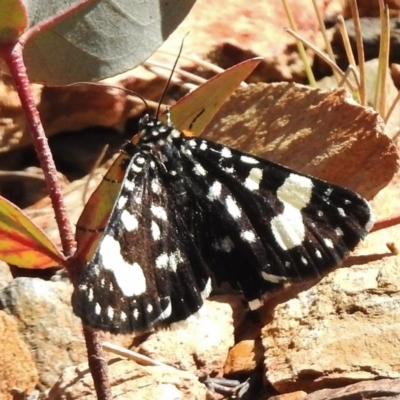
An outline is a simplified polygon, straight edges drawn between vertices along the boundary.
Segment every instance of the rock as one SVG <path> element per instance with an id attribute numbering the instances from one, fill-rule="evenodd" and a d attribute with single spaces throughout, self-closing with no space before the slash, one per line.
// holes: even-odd
<path id="1" fill-rule="evenodd" d="M 400 400 L 400 380 L 382 379 L 380 380 L 361 382 L 337 389 L 324 389 L 307 395 L 304 400 L 334 400 L 357 399 L 361 399 L 366 400 L 370 399 L 389 400 Z"/>
<path id="2" fill-rule="evenodd" d="M 51 387 L 57 379 L 62 370 L 66 367 L 82 362 L 87 358 L 79 319 L 72 314 L 70 303 L 70 298 L 72 287 L 70 283 L 62 282 L 52 282 L 30 278 L 16 278 L 0 293 L 0 308 L 13 315 L 18 325 L 20 334 L 23 340 L 29 347 L 39 374 L 39 387 L 43 389 Z"/>
<path id="3" fill-rule="evenodd" d="M 261 366 L 263 362 L 263 348 L 260 340 L 243 340 L 233 346 L 230 350 L 224 366 L 224 376 L 234 376 L 240 374 L 244 374 L 248 375 Z"/>
<path id="4" fill-rule="evenodd" d="M 39 379 L 37 370 L 32 356 L 27 345 L 23 341 L 18 331 L 18 326 L 15 318 L 0 310 L 0 398 L 3 400 L 13 400 L 13 393 L 30 394 L 34 389 Z"/>
<path id="5" fill-rule="evenodd" d="M 33 359 L 32 364 L 38 371 L 39 388 L 43 391 L 53 386 L 64 369 L 86 361 L 86 350 L 84 346 L 80 322 L 72 313 L 70 302 L 72 287 L 67 280 L 46 281 L 32 278 L 15 278 L 0 294 L 0 308 L 13 315 L 18 326 L 21 337 L 30 349 Z M 213 296 L 213 301 L 207 301 L 198 318 L 194 317 L 184 324 L 176 324 L 169 330 L 161 330 L 151 334 L 139 347 L 140 352 L 155 359 L 200 375 L 205 374 L 216 374 L 221 372 L 229 349 L 234 343 L 234 324 L 240 324 L 244 315 L 241 295 Z M 116 343 L 121 343 L 127 347 L 132 343 L 132 335 L 113 336 L 105 334 L 100 334 L 104 339 Z M 158 388 L 156 384 L 146 390 L 162 393 L 168 398 L 168 393 L 177 393 L 178 388 L 169 383 Z M 74 380 L 69 382 L 72 391 L 79 390 L 79 385 Z M 115 377 L 112 370 L 110 375 L 113 381 L 118 381 L 119 371 Z M 131 387 L 142 382 L 132 377 Z M 64 374 L 61 380 L 66 381 L 70 375 Z M 142 337 L 137 337 L 136 342 L 144 341 Z M 111 352 L 107 356 L 115 357 Z"/>
<path id="6" fill-rule="evenodd" d="M 372 18 L 368 17 L 360 18 L 360 20 L 364 51 L 366 61 L 379 57 L 379 46 L 382 29 L 379 17 Z M 400 16 L 389 20 L 390 38 L 389 63 L 398 63 L 400 60 L 400 32 L 399 28 Z M 332 38 L 332 48 L 336 56 L 337 54 L 337 63 L 342 70 L 346 69 L 348 65 L 347 57 L 345 54 L 343 41 L 338 26 L 337 26 Z M 346 29 L 348 33 L 350 42 L 354 55 L 356 63 L 358 64 L 358 58 L 356 44 L 356 37 L 354 23 L 355 22 L 351 19 L 345 21 Z"/>
<path id="7" fill-rule="evenodd" d="M 13 278 L 11 272 L 10 273 L 10 268 L 8 264 L 2 261 L 0 261 L 0 290 L 1 290 L 5 287 L 11 282 Z"/>
<path id="8" fill-rule="evenodd" d="M 232 308 L 236 308 L 242 297 L 234 296 L 221 296 L 224 301 L 214 301 L 219 298 L 215 296 L 212 300 L 207 300 L 199 313 L 183 323 L 174 324 L 170 330 L 163 330 L 150 335 L 148 339 L 140 345 L 138 352 L 154 359 L 193 373 L 213 375 L 220 373 L 225 362 L 229 349 L 234 343 L 233 313 Z M 229 304 L 233 302 L 233 307 Z"/>
<path id="9" fill-rule="evenodd" d="M 297 392 L 293 392 L 275 396 L 270 397 L 268 400 L 304 400 L 306 399 L 307 393 L 303 391 L 295 391 Z"/>
<path id="10" fill-rule="evenodd" d="M 398 256 L 382 257 L 378 255 L 378 259 L 364 266 L 356 266 L 338 269 L 325 278 L 317 285 L 286 302 L 278 305 L 275 310 L 273 321 L 264 328 L 262 333 L 265 350 L 265 379 L 280 393 L 302 390 L 309 392 L 328 387 L 338 387 L 358 381 L 387 378 L 399 378 L 398 359 L 400 348 L 399 334 L 400 326 L 400 265 Z"/>
<path id="11" fill-rule="evenodd" d="M 116 359 L 109 362 L 109 370 L 111 378 L 111 387 L 114 398 L 128 399 L 159 400 L 174 400 L 183 399 L 211 400 L 215 399 L 214 395 L 202 384 L 198 380 L 196 376 L 188 372 L 179 370 L 169 367 L 150 366 L 145 367 L 128 360 L 120 360 Z M 49 392 L 47 400 L 97 400 L 94 389 L 92 378 L 89 372 L 87 363 L 74 367 L 70 367 L 65 370 L 56 384 Z"/>
<path id="12" fill-rule="evenodd" d="M 394 140 L 398 136 L 400 123 L 400 105 L 397 101 L 388 119 L 387 113 L 397 97 L 398 91 L 393 77 L 397 77 L 399 83 L 400 81 L 398 78 L 399 74 L 395 72 L 397 64 L 391 64 L 391 71 L 387 71 L 385 79 L 385 101 L 381 100 L 384 105 L 382 114 L 385 115 L 385 134 Z M 365 87 L 366 101 L 368 105 L 375 104 L 376 88 L 378 80 L 379 62 L 378 58 L 365 62 Z M 327 76 L 316 83 L 320 89 L 332 89 L 337 87 L 337 79 L 333 76 Z M 351 75 L 349 79 L 356 87 L 356 83 Z"/>
<path id="13" fill-rule="evenodd" d="M 276 83 L 270 84 L 261 83 L 238 89 L 224 104 L 203 132 L 203 137 L 284 165 L 292 169 L 351 189 L 370 200 L 391 180 L 399 165 L 399 157 L 397 148 L 385 134 L 385 126 L 383 121 L 374 110 L 358 105 L 345 89 L 325 91 L 311 88 L 302 85 L 285 83 Z"/>

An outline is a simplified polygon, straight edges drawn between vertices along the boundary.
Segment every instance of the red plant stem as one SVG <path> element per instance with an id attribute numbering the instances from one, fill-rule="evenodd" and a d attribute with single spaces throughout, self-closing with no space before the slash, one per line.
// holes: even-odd
<path id="1" fill-rule="evenodd" d="M 22 55 L 22 47 L 20 43 L 16 43 L 7 48 L 2 48 L 1 53 L 8 67 L 15 84 L 16 89 L 20 99 L 32 137 L 34 146 L 38 156 L 44 174 L 53 208 L 60 235 L 63 251 L 66 257 L 71 257 L 75 249 L 75 244 L 72 227 L 68 218 L 60 186 L 58 181 L 56 168 L 54 162 L 48 143 L 29 84 L 30 84 L 26 71 Z"/>
<path id="2" fill-rule="evenodd" d="M 389 228 L 393 226 L 398 225 L 400 224 L 400 214 L 398 214 L 393 216 L 381 219 L 375 222 L 375 223 L 371 232 L 373 232 L 384 229 Z"/>
<path id="3" fill-rule="evenodd" d="M 75 242 L 72 227 L 68 218 L 60 186 L 57 177 L 57 173 L 55 165 L 33 96 L 29 85 L 29 81 L 23 61 L 22 52 L 23 46 L 19 43 L 8 46 L 4 45 L 0 46 L 0 54 L 4 59 L 14 80 L 16 89 L 30 129 L 34 145 L 44 174 L 60 235 L 64 254 L 68 257 L 72 256 L 75 249 Z M 88 360 L 95 387 L 96 393 L 98 398 L 104 400 L 111 400 L 112 398 L 108 375 L 107 363 L 103 355 L 100 338 L 98 333 L 84 326 L 83 331 L 87 348 Z M 71 281 L 75 286 L 78 274 L 71 262 L 69 262 L 67 268 Z"/>
<path id="4" fill-rule="evenodd" d="M 4 43 L 0 45 L 0 53 L 7 65 L 14 80 L 16 89 L 30 129 L 34 145 L 44 174 L 60 235 L 63 251 L 66 257 L 71 257 L 75 250 L 75 244 L 73 232 L 66 210 L 61 189 L 58 182 L 56 168 L 54 162 L 35 102 L 30 89 L 29 81 L 23 59 L 23 47 L 27 40 L 42 30 L 47 29 L 61 20 L 75 13 L 80 9 L 92 3 L 96 3 L 100 0 L 82 0 L 63 12 L 44 21 L 26 31 L 19 39 L 19 43 L 13 43 L 8 46 Z M 99 334 L 83 325 L 83 331 L 86 344 L 89 366 L 95 387 L 97 398 L 104 400 L 112 400 L 112 395 L 109 380 L 107 362 L 104 357 Z M 80 272 L 71 258 L 66 266 L 72 283 L 75 287 Z"/>
<path id="5" fill-rule="evenodd" d="M 108 367 L 107 362 L 104 357 L 104 354 L 99 334 L 86 327 L 83 327 L 83 331 L 87 350 L 89 367 L 93 380 L 97 396 L 98 399 L 105 400 L 112 400 L 112 396 L 108 374 Z"/>

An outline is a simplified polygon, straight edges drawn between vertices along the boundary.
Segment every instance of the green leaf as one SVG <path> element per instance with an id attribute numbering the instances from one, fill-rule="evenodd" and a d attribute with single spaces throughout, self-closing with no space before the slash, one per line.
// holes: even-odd
<path id="1" fill-rule="evenodd" d="M 168 37 L 186 16 L 196 0 L 109 0 L 107 1 L 94 1 L 70 15 L 55 25 L 41 31 L 27 41 L 24 51 L 24 59 L 30 80 L 44 82 L 50 85 L 60 85 L 100 79 L 118 74 L 136 66 L 149 57 Z M 67 9 L 78 1 L 70 0 L 47 1 L 43 0 L 25 0 L 31 27 Z"/>
<path id="2" fill-rule="evenodd" d="M 43 269 L 58 265 L 63 265 L 65 258 L 48 236 L 27 217 L 22 210 L 7 200 L 0 196 L 0 259 L 10 264 L 16 265 L 23 268 L 36 269 Z"/>
<path id="3" fill-rule="evenodd" d="M 27 26 L 27 19 L 26 10 L 24 6 L 22 1 L 16 0 L 0 0 L 0 44 L 15 43 L 20 35 L 24 32 Z"/>

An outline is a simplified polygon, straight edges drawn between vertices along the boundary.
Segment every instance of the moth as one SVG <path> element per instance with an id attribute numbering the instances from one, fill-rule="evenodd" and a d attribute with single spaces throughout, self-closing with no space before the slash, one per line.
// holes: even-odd
<path id="1" fill-rule="evenodd" d="M 87 326 L 113 333 L 139 332 L 185 320 L 200 309 L 214 285 L 229 284 L 232 288 L 242 292 L 251 309 L 257 308 L 263 296 L 279 289 L 288 282 L 299 281 L 324 275 L 336 266 L 359 242 L 373 226 L 373 217 L 367 201 L 352 191 L 297 172 L 267 160 L 197 137 L 189 137 L 174 127 L 169 118 L 165 124 L 154 118 L 147 116 L 141 120 L 141 129 L 136 142 L 128 142 L 122 150 L 129 158 L 119 166 L 123 172 L 123 178 L 109 218 L 92 258 L 84 268 L 72 297 L 73 310 Z"/>

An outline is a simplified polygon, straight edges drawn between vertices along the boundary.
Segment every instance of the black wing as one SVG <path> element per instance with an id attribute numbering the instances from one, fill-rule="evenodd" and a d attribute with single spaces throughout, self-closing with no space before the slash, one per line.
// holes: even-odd
<path id="1" fill-rule="evenodd" d="M 209 277 L 198 249 L 183 217 L 160 174 L 160 167 L 152 156 L 139 152 L 132 157 L 107 226 L 98 244 L 97 249 L 90 263 L 85 267 L 73 294 L 72 301 L 74 311 L 82 320 L 85 325 L 114 333 L 144 331 L 154 326 L 165 325 L 188 318 L 192 314 L 199 310 L 210 289 Z"/>
<path id="2" fill-rule="evenodd" d="M 181 149 L 187 185 L 201 204 L 204 223 L 202 232 L 198 232 L 198 241 L 203 257 L 218 283 L 228 282 L 232 287 L 242 290 L 248 301 L 259 299 L 262 294 L 279 289 L 286 282 L 306 279 L 324 275 L 339 263 L 356 245 L 372 227 L 373 221 L 368 203 L 354 192 L 296 172 L 267 160 L 251 156 L 200 138 L 187 139 Z"/>

